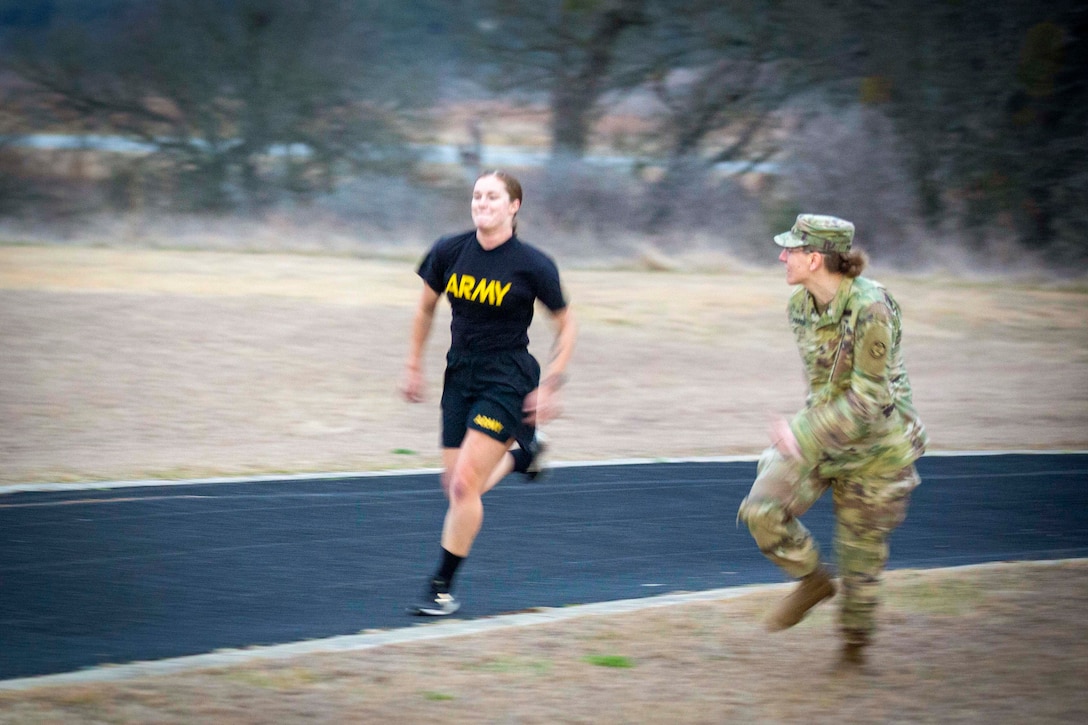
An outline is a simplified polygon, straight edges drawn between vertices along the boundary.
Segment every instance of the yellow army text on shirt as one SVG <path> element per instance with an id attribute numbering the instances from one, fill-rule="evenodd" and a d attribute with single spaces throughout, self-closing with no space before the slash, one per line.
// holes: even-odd
<path id="1" fill-rule="evenodd" d="M 818 312 L 813 297 L 803 288 L 798 288 L 791 297 L 787 312 L 803 361 L 809 389 L 806 405 L 793 419 L 790 424 L 800 446 L 806 467 L 815 466 L 820 476 L 831 477 L 849 472 L 882 472 L 898 470 L 911 464 L 924 453 L 928 438 L 912 404 L 912 392 L 901 350 L 901 316 L 899 307 L 882 285 L 862 277 L 843 279 L 835 296 L 823 313 Z"/>

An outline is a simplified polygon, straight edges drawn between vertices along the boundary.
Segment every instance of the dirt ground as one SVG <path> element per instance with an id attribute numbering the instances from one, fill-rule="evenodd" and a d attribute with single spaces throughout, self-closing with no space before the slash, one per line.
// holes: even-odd
<path id="1" fill-rule="evenodd" d="M 872 668 L 862 674 L 835 671 L 834 607 L 825 606 L 798 628 L 769 638 L 758 619 L 779 593 L 530 627 L 506 632 L 129 681 L 0 694 L 0 722 L 255 722 L 727 722 L 1084 722 L 1088 712 L 1082 676 L 1088 657 L 1088 563 L 1012 564 L 967 571 L 893 572 Z M 19 246 L 0 248 L 0 484 L 431 467 L 437 464 L 437 399 L 448 320 L 439 318 L 429 350 L 430 401 L 413 407 L 396 396 L 418 285 L 412 256 L 383 260 L 306 256 Z M 548 426 L 556 459 L 567 461 L 755 454 L 765 445 L 768 418 L 797 410 L 803 395 L 800 366 L 782 313 L 788 292 L 779 269 L 745 269 L 722 263 L 697 271 L 597 270 L 564 264 L 565 281 L 582 329 L 561 419 Z M 906 355 L 917 403 L 935 449 L 1088 449 L 1088 286 L 1080 282 L 985 280 L 876 272 L 904 307 Z M 543 319 L 533 329 L 533 349 L 543 358 L 551 337 Z"/>
<path id="2" fill-rule="evenodd" d="M 438 395 L 449 326 L 443 304 L 429 347 L 430 400 L 422 405 L 408 405 L 397 395 L 412 314 L 420 289 L 413 258 L 380 261 L 332 257 L 19 246 L 0 247 L 0 483 L 194 477 L 285 472 L 431 467 L 438 464 Z M 548 426 L 556 460 L 755 454 L 766 445 L 769 418 L 797 410 L 804 397 L 799 362 L 784 316 L 787 288 L 778 269 L 689 273 L 580 269 L 572 265 L 563 276 L 582 330 L 564 397 L 565 416 Z M 896 295 L 905 311 L 904 343 L 917 406 L 929 430 L 933 449 L 1088 449 L 1088 287 L 1081 283 L 1020 283 L 876 274 Z M 546 357 L 551 335 L 542 314 L 531 332 L 537 357 Z"/>
<path id="3" fill-rule="evenodd" d="M 965 570 L 897 571 L 889 573 L 871 662 L 861 671 L 839 669 L 833 605 L 822 606 L 795 628 L 772 636 L 762 631 L 760 617 L 782 592 L 763 591 L 732 599 L 683 604 L 610 616 L 585 616 L 554 623 L 349 652 L 317 654 L 111 682 L 57 686 L 0 693 L 0 723 L 352 723 L 1084 723 L 1088 715 L 1084 675 L 1088 654 L 1088 630 L 1083 617 L 1088 600 L 1088 561 L 1000 565 Z"/>

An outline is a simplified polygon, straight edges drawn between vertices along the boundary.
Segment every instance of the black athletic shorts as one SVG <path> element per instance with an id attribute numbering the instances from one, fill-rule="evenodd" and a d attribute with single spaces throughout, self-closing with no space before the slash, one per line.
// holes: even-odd
<path id="1" fill-rule="evenodd" d="M 527 442 L 532 439 L 535 428 L 523 422 L 525 397 L 539 385 L 540 367 L 536 359 L 525 349 L 484 353 L 468 353 L 452 350 L 448 353 L 441 401 L 442 419 L 442 447 L 455 448 L 460 446 L 469 428 L 479 430 L 497 440 L 505 442 L 511 439 Z"/>

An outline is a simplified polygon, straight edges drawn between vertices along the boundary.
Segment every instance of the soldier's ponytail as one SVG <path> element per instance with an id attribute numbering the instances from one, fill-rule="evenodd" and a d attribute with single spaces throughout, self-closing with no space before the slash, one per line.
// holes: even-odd
<path id="1" fill-rule="evenodd" d="M 838 273 L 850 278 L 855 278 L 861 275 L 868 263 L 868 255 L 862 250 L 855 248 L 847 252 L 823 252 L 825 266 L 831 273 Z"/>

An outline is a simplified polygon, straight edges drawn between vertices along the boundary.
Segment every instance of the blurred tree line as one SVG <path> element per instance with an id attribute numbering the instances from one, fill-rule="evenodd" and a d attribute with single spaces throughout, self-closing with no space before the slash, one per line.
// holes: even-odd
<path id="1" fill-rule="evenodd" d="M 144 143 L 152 152 L 114 170 L 114 181 L 187 209 L 261 208 L 285 197 L 320 199 L 363 175 L 411 178 L 420 165 L 418 138 L 444 102 L 498 100 L 548 108 L 551 160 L 539 188 L 550 215 L 573 220 L 607 209 L 631 231 L 667 237 L 728 226 L 738 216 L 753 214 L 775 229 L 804 209 L 841 214 L 880 234 L 866 242 L 907 260 L 918 253 L 912 240 L 952 229 L 965 232 L 981 251 L 994 233 L 1014 236 L 1021 249 L 1086 256 L 1083 229 L 1088 228 L 1088 7 L 1072 0 L 917 0 L 424 0 L 392 4 L 381 0 L 0 0 L 0 102 L 0 153 L 10 180 L 20 163 L 11 141 L 30 128 L 122 136 Z M 602 146 L 639 160 L 622 173 L 585 163 Z M 741 190 L 735 180 L 771 161 L 776 169 L 769 187 Z M 602 122 L 617 111 L 637 114 L 643 123 L 635 132 L 608 132 Z M 0 211 L 18 209 L 20 184 L 0 183 Z"/>

